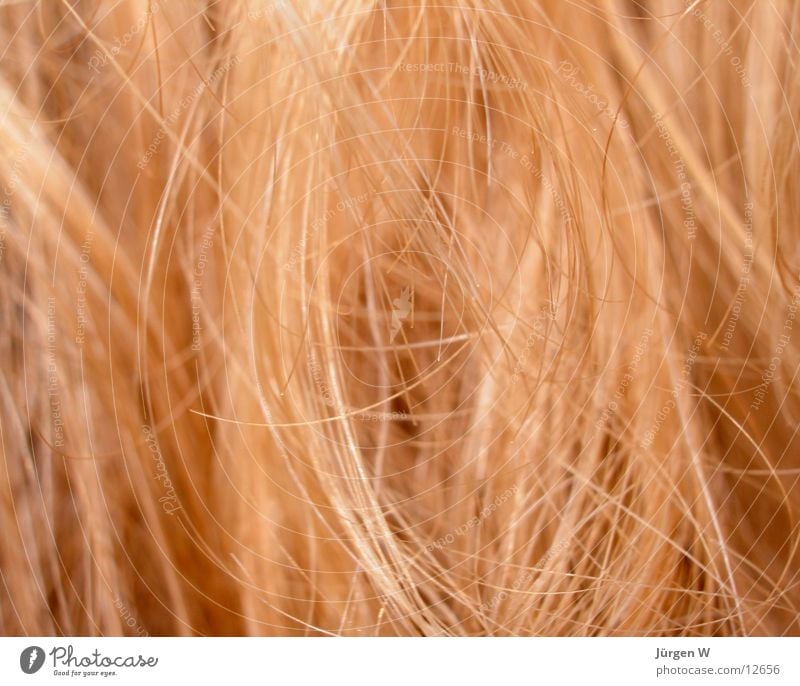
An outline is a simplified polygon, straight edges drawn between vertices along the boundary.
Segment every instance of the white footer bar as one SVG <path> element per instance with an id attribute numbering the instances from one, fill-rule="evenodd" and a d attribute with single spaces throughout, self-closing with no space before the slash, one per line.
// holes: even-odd
<path id="1" fill-rule="evenodd" d="M 42 638 L 0 638 L 0 684 L 71 684 L 75 683 L 144 684 L 221 683 L 232 686 L 248 684 L 309 684 L 359 686 L 426 686 L 430 684 L 482 685 L 535 684 L 720 684 L 773 686 L 800 684 L 800 638 L 721 638 L 717 639 L 609 638 L 341 638 L 86 638 L 58 639 Z"/>

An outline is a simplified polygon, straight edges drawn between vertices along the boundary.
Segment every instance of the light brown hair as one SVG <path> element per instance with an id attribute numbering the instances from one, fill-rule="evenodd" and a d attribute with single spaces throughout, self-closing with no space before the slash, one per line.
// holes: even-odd
<path id="1" fill-rule="evenodd" d="M 0 317 L 0 631 L 5 634 L 685 635 L 799 634 L 798 475 L 798 199 L 798 4 L 792 1 L 468 0 L 457 3 L 118 0 L 73 2 L 5 2 L 0 9 Z"/>

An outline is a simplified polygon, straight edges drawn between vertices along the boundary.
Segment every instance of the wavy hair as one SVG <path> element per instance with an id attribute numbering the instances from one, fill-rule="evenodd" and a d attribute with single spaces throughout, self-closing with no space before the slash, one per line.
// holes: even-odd
<path id="1" fill-rule="evenodd" d="M 601 0 L 324 1 L 250 0 L 22 0 L 0 4 L 0 450 L 0 633 L 39 635 L 800 635 L 800 462 L 798 374 L 800 332 L 798 77 L 800 5 L 792 0 Z"/>

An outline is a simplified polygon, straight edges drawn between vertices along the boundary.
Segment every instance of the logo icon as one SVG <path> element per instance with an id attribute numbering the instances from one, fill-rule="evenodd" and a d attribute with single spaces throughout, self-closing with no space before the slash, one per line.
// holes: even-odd
<path id="1" fill-rule="evenodd" d="M 410 314 L 412 309 L 411 290 L 408 286 L 403 289 L 399 298 L 395 298 L 392 302 L 394 308 L 392 311 L 392 317 L 390 333 L 390 342 L 392 342 L 400 331 L 404 322 Z"/>
<path id="2" fill-rule="evenodd" d="M 20 656 L 20 666 L 23 672 L 27 674 L 34 674 L 43 666 L 45 659 L 45 654 L 43 649 L 37 646 L 31 646 L 24 649 Z"/>

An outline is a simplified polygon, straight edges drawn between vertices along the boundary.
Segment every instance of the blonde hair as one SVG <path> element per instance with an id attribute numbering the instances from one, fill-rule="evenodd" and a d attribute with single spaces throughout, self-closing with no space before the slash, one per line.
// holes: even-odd
<path id="1" fill-rule="evenodd" d="M 1 6 L 0 146 L 1 215 L 0 486 L 0 629 L 4 634 L 695 635 L 800 634 L 798 527 L 798 255 L 798 4 L 789 0 L 602 2 L 488 0 L 448 3 L 127 0 L 35 3 L 23 0 Z"/>

